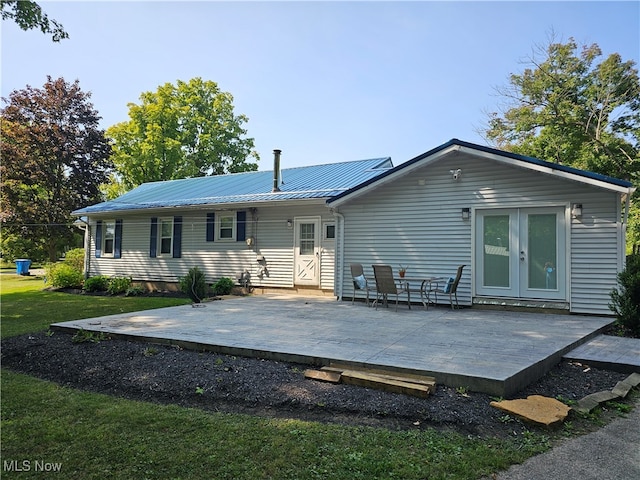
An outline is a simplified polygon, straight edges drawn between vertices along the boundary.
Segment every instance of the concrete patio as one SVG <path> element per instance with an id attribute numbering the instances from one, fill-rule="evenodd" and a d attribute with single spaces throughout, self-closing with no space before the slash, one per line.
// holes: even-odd
<path id="1" fill-rule="evenodd" d="M 568 352 L 591 339 L 611 322 L 612 318 L 536 313 L 526 313 L 472 309 L 453 310 L 443 307 L 409 309 L 402 304 L 396 313 L 393 308 L 370 309 L 363 303 L 338 302 L 334 298 L 301 296 L 286 294 L 267 294 L 245 297 L 230 297 L 193 307 L 189 305 L 52 324 L 53 329 L 72 331 L 79 329 L 107 333 L 111 336 L 165 344 L 176 344 L 185 348 L 213 350 L 223 353 L 326 366 L 333 361 L 358 366 L 383 367 L 398 371 L 418 372 L 434 376 L 438 383 L 508 397 L 542 376 Z"/>

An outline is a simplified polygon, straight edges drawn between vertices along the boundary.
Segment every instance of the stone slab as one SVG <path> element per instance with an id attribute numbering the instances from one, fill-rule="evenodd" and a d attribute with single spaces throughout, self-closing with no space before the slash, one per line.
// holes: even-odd
<path id="1" fill-rule="evenodd" d="M 633 373 L 630 375 L 624 381 L 630 384 L 634 387 L 636 387 L 640 385 L 640 373 Z"/>
<path id="2" fill-rule="evenodd" d="M 612 393 L 616 395 L 621 398 L 625 398 L 628 394 L 633 388 L 632 384 L 625 381 L 621 381 L 616 384 L 612 390 Z"/>
<path id="3" fill-rule="evenodd" d="M 555 399 L 538 395 L 532 395 L 524 399 L 497 401 L 492 401 L 490 405 L 501 410 L 519 417 L 528 421 L 547 426 L 553 425 L 563 421 L 567 416 L 571 408 L 563 403 Z"/>
<path id="4" fill-rule="evenodd" d="M 578 401 L 575 410 L 581 413 L 587 413 L 591 411 L 602 403 L 619 398 L 619 396 L 611 391 L 602 391 L 592 394 L 588 395 Z"/>

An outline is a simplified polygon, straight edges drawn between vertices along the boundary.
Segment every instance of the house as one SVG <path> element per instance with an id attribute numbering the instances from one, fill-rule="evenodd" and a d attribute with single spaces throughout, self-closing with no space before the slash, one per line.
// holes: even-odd
<path id="1" fill-rule="evenodd" d="M 258 287 L 311 289 L 350 298 L 353 290 L 348 264 L 358 262 L 367 268 L 376 263 L 409 265 L 409 277 L 451 276 L 460 264 L 467 265 L 457 294 L 462 304 L 514 305 L 561 309 L 574 313 L 611 314 L 607 304 L 618 273 L 624 268 L 626 216 L 633 186 L 628 182 L 454 139 L 396 167 L 386 158 L 279 170 L 280 151 L 275 150 L 274 172 L 254 172 L 144 184 L 116 199 L 73 212 L 88 219 L 86 271 L 89 275 L 124 275 L 153 284 L 174 283 L 193 266 L 201 267 L 210 282 L 224 276 L 237 279 L 241 274 Z"/>
<path id="2" fill-rule="evenodd" d="M 78 210 L 73 213 L 86 219 L 85 242 L 86 248 L 85 275 L 129 276 L 151 288 L 163 289 L 176 284 L 194 265 L 204 271 L 208 282 L 213 282 L 222 277 L 249 280 L 254 287 L 305 288 L 333 294 L 335 267 L 335 218 L 326 205 L 326 201 L 389 170 L 393 165 L 390 158 L 383 158 L 286 169 L 279 169 L 280 150 L 275 150 L 274 171 L 251 172 L 168 181 L 146 183 L 115 199 Z"/>
<path id="3" fill-rule="evenodd" d="M 462 304 L 515 305 L 558 309 L 579 313 L 611 315 L 609 293 L 617 285 L 617 274 L 624 268 L 626 223 L 630 197 L 634 190 L 632 183 L 454 139 L 326 201 L 338 220 L 337 271 L 342 274 L 336 284 L 336 296 L 341 297 L 351 290 L 351 280 L 346 263 L 408 265 L 410 277 L 448 276 L 454 274 L 458 265 L 468 265 L 457 292 Z"/>

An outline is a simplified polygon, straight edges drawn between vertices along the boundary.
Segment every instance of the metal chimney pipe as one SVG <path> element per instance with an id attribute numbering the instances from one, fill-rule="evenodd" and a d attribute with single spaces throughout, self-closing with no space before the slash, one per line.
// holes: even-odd
<path id="1" fill-rule="evenodd" d="M 279 177 L 280 173 L 280 158 L 281 150 L 277 149 L 273 149 L 274 156 L 274 160 L 273 183 L 273 187 L 272 192 L 280 192 L 279 185 L 280 181 Z"/>

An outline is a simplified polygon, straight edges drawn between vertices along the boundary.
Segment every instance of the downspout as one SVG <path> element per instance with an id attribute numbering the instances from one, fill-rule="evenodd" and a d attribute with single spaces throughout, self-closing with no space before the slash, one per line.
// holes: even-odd
<path id="1" fill-rule="evenodd" d="M 626 235 L 628 219 L 629 212 L 630 208 L 631 196 L 633 192 L 633 189 L 629 188 L 627 193 L 624 194 L 625 207 L 622 222 L 620 235 L 621 241 L 621 253 L 620 266 L 619 271 L 622 271 L 626 266 Z"/>
<path id="2" fill-rule="evenodd" d="M 337 220 L 337 232 L 338 236 L 337 240 L 338 248 L 337 269 L 334 275 L 334 285 L 336 297 L 338 301 L 342 300 L 343 292 L 344 261 L 344 216 L 339 212 L 334 209 L 330 209 L 332 213 Z"/>
<path id="3" fill-rule="evenodd" d="M 79 220 L 86 225 L 85 229 L 84 242 L 85 247 L 84 270 L 84 277 L 85 279 L 89 278 L 91 251 L 90 253 L 91 239 L 91 228 L 90 223 L 84 220 L 80 216 Z"/>

